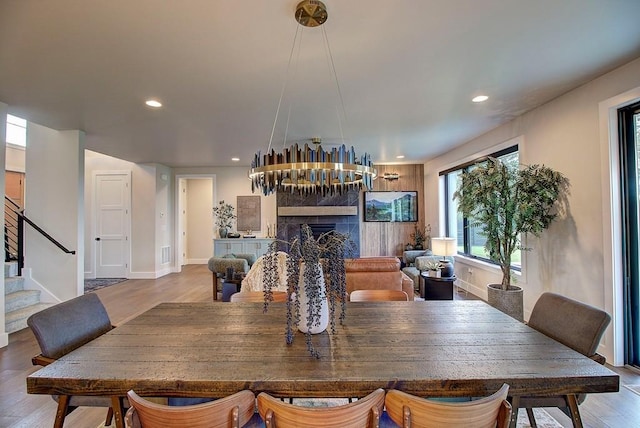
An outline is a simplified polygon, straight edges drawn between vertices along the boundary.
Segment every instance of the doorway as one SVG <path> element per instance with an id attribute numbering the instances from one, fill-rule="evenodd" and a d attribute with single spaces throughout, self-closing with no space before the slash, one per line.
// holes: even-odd
<path id="1" fill-rule="evenodd" d="M 206 264 L 208 260 L 213 254 L 213 219 L 212 210 L 215 197 L 215 175 L 185 175 L 176 177 L 177 204 L 176 227 L 176 234 L 177 250 L 176 259 L 180 268 L 188 264 Z"/>
<path id="2" fill-rule="evenodd" d="M 131 204 L 130 171 L 96 171 L 94 175 L 95 226 L 94 237 L 96 268 L 96 278 L 128 278 L 129 267 L 130 243 L 129 239 L 130 231 L 130 208 Z"/>
<path id="3" fill-rule="evenodd" d="M 623 265 L 624 279 L 623 288 L 625 363 L 633 366 L 640 367 L 640 206 L 639 192 L 640 182 L 640 102 L 618 109 L 621 173 L 621 192 L 623 231 L 622 241 L 623 247 Z"/>

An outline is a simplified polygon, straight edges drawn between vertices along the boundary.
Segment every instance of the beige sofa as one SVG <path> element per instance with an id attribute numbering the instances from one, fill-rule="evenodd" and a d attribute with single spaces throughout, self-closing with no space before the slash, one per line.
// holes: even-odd
<path id="1" fill-rule="evenodd" d="M 365 289 L 393 289 L 405 291 L 411 301 L 414 300 L 414 287 L 413 280 L 400 270 L 400 260 L 395 257 L 364 257 L 362 258 L 345 260 L 347 293 L 350 294 L 352 290 Z"/>

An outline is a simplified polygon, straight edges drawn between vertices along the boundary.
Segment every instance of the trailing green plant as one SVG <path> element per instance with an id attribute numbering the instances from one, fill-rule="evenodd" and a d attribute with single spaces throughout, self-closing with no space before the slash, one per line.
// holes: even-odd
<path id="1" fill-rule="evenodd" d="M 440 262 L 438 261 L 427 261 L 425 266 L 427 270 L 434 271 L 440 270 L 442 266 Z"/>
<path id="2" fill-rule="evenodd" d="M 470 226 L 480 227 L 481 232 L 486 238 L 485 248 L 491 260 L 499 264 L 503 275 L 501 284 L 503 290 L 507 290 L 511 281 L 511 256 L 516 249 L 528 249 L 521 246 L 521 235 L 528 233 L 538 237 L 556 219 L 563 207 L 558 202 L 563 201 L 568 193 L 569 180 L 560 173 L 543 165 L 526 165 L 521 168 L 515 159 L 507 162 L 488 157 L 487 161 L 461 174 L 460 185 L 452 197 L 458 200 L 458 211 L 470 220 Z"/>
<path id="3" fill-rule="evenodd" d="M 331 334 L 336 332 L 336 318 L 341 325 L 344 321 L 346 312 L 346 280 L 345 257 L 353 254 L 356 245 L 347 234 L 332 231 L 322 234 L 315 240 L 309 225 L 301 225 L 301 236 L 293 238 L 290 242 L 278 240 L 271 243 L 268 251 L 264 256 L 263 272 L 265 300 L 265 312 L 272 298 L 272 290 L 278 285 L 277 252 L 279 247 L 283 245 L 288 247 L 287 270 L 287 311 L 286 340 L 287 344 L 293 343 L 295 331 L 300 320 L 300 299 L 293 297 L 300 295 L 300 278 L 301 264 L 304 263 L 303 285 L 305 294 L 309 302 L 307 317 L 307 331 L 305 338 L 307 348 L 312 356 L 319 358 L 319 352 L 313 347 L 311 329 L 320 324 L 322 301 L 326 298 L 328 303 Z M 324 277 L 325 289 L 324 292 L 319 285 L 321 277 Z M 339 310 L 339 316 L 335 316 Z"/>
<path id="4" fill-rule="evenodd" d="M 213 215 L 216 219 L 215 223 L 218 228 L 231 228 L 233 222 L 237 217 L 234 212 L 234 207 L 223 200 L 221 200 L 218 205 L 213 208 Z"/>

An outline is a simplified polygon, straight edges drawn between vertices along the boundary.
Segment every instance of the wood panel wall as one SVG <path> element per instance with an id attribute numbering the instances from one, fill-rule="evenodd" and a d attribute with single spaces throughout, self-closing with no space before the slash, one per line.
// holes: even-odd
<path id="1" fill-rule="evenodd" d="M 364 222 L 361 214 L 360 221 L 360 256 L 401 256 L 406 244 L 412 242 L 410 235 L 414 230 L 415 223 L 396 223 Z M 375 165 L 379 176 L 374 182 L 373 190 L 386 191 L 417 191 L 419 208 L 417 226 L 424 230 L 425 222 L 424 164 L 411 164 L 409 165 Z M 385 172 L 398 173 L 400 177 L 396 180 L 387 180 L 383 178 Z M 360 207 L 363 207 L 363 193 L 361 193 Z"/>

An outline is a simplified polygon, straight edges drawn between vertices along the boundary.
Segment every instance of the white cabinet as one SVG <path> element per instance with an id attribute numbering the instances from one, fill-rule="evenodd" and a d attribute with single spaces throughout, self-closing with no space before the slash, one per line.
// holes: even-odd
<path id="1" fill-rule="evenodd" d="M 257 258 L 263 255 L 268 251 L 269 245 L 275 239 L 263 238 L 228 238 L 224 239 L 214 239 L 214 257 L 221 257 L 227 254 L 236 254 L 240 253 L 251 254 L 255 254 Z"/>

